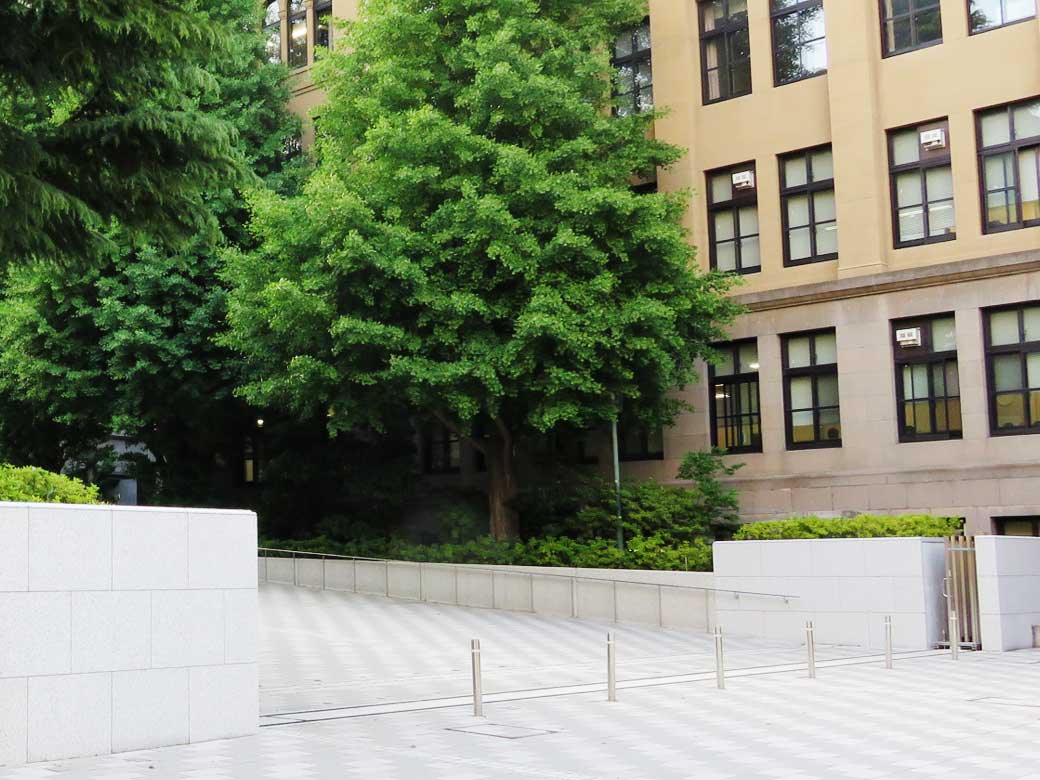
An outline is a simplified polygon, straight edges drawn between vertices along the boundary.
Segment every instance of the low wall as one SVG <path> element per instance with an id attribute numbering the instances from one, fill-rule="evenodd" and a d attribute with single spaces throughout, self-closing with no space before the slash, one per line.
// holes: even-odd
<path id="1" fill-rule="evenodd" d="M 0 765 L 111 753 L 251 734 L 258 729 L 257 598 L 253 559 L 256 542 L 256 517 L 252 512 L 45 504 L 0 503 L 0 746 Z"/>
<path id="2" fill-rule="evenodd" d="M 646 571 L 423 563 L 396 561 L 360 561 L 298 557 L 259 557 L 258 562 L 258 581 L 393 597 L 423 602 L 530 612 L 536 614 L 709 630 L 714 620 L 715 593 L 704 588 L 712 588 L 712 574 L 703 572 L 652 572 Z"/>
<path id="3" fill-rule="evenodd" d="M 907 538 L 876 538 L 718 542 L 714 544 L 715 587 L 743 591 L 786 593 L 799 597 L 789 602 L 718 596 L 716 604 L 717 619 L 727 632 L 792 641 L 803 640 L 805 621 L 813 619 L 817 642 L 883 648 L 883 616 L 892 616 L 894 646 L 903 649 L 929 649 L 940 639 L 945 614 L 941 591 L 945 550 L 941 539 Z"/>
<path id="4" fill-rule="evenodd" d="M 1040 538 L 1007 536 L 975 536 L 976 564 L 978 588 L 982 649 L 986 651 L 1009 651 L 1033 646 L 1032 625 L 1040 625 Z"/>

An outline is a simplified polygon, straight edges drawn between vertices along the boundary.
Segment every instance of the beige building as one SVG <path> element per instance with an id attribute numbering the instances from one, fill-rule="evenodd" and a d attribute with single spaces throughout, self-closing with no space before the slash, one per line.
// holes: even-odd
<path id="1" fill-rule="evenodd" d="M 728 360 L 702 372 L 703 381 L 680 392 L 696 409 L 660 435 L 624 435 L 625 474 L 671 479 L 684 452 L 714 445 L 727 447 L 744 466 L 736 479 L 746 517 L 765 518 L 799 513 L 924 512 L 966 516 L 970 532 L 1040 533 L 1040 360 L 1040 23 L 1032 0 L 649 0 L 649 27 L 620 38 L 615 47 L 621 110 L 668 109 L 654 132 L 690 151 L 673 169 L 659 173 L 660 189 L 689 188 L 696 193 L 687 220 L 701 265 L 739 272 L 745 283 L 736 293 L 750 311 L 733 326 Z M 288 7 L 271 4 L 272 53 L 296 64 L 293 105 L 304 113 L 321 102 L 307 75 L 316 40 L 324 43 L 321 18 L 308 1 Z M 471 474 L 476 461 L 451 441 L 434 441 L 434 460 L 440 469 Z M 589 457 L 609 466 L 607 438 L 591 437 Z M 354 0 L 333 0 L 332 15 L 350 17 Z"/>

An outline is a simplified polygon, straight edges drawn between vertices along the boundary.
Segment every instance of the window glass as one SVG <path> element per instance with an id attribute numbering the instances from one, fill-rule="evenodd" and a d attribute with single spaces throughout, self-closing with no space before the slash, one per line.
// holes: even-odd
<path id="1" fill-rule="evenodd" d="M 1026 222 L 1040 219 L 1040 155 L 1040 148 L 1035 147 L 1030 149 L 1023 149 L 1018 153 L 1021 208 L 1021 219 Z"/>
<path id="2" fill-rule="evenodd" d="M 993 362 L 995 383 L 996 391 L 1017 390 L 1023 388 L 1021 360 L 1017 354 L 1013 355 L 1002 355 L 994 358 Z"/>
<path id="3" fill-rule="evenodd" d="M 986 233 L 1040 225 L 1040 100 L 1031 99 L 1014 104 L 976 113 L 976 119 L 982 144 L 979 157 L 980 173 L 983 180 L 985 225 Z"/>
<path id="4" fill-rule="evenodd" d="M 741 273 L 755 272 L 760 269 L 759 229 L 757 211 L 757 192 L 755 188 L 737 190 L 732 187 L 733 174 L 748 172 L 754 181 L 755 168 L 746 164 L 720 171 L 706 174 L 710 196 L 708 220 L 711 229 L 710 242 L 710 261 L 713 268 Z"/>
<path id="5" fill-rule="evenodd" d="M 772 2 L 772 22 L 774 69 L 774 78 L 777 85 L 787 83 L 825 72 L 827 67 L 824 14 L 822 0 L 804 0 L 798 3 Z"/>
<path id="6" fill-rule="evenodd" d="M 790 368 L 805 367 L 810 365 L 810 341 L 809 337 L 796 337 L 791 339 L 787 342 L 788 354 L 788 364 Z"/>
<path id="7" fill-rule="evenodd" d="M 749 340 L 718 345 L 714 346 L 721 359 L 718 364 L 709 366 L 711 410 L 712 415 L 711 436 L 713 446 L 736 452 L 761 452 L 761 425 L 759 403 L 757 341 Z"/>
<path id="8" fill-rule="evenodd" d="M 715 175 L 711 177 L 711 183 L 712 201 L 716 203 L 729 200 L 732 196 L 731 172 Z"/>
<path id="9" fill-rule="evenodd" d="M 948 145 L 949 129 L 946 120 L 890 132 L 890 166 L 895 204 L 893 219 L 895 246 L 899 247 L 952 239 L 956 237 L 956 216 L 953 192 L 953 182 Z M 923 131 L 941 129 L 948 141 L 945 148 L 922 150 L 920 138 Z"/>
<path id="10" fill-rule="evenodd" d="M 758 370 L 757 342 L 740 345 L 739 350 L 740 373 L 744 373 Z"/>
<path id="11" fill-rule="evenodd" d="M 893 164 L 898 165 L 909 163 L 916 162 L 920 159 L 919 148 L 919 136 L 917 130 L 913 130 L 896 132 L 892 135 L 893 155 Z"/>
<path id="12" fill-rule="evenodd" d="M 650 30 L 650 22 L 647 18 L 640 25 L 619 35 L 615 42 L 612 59 L 615 75 L 613 93 L 616 114 L 625 115 L 653 109 L 653 87 Z"/>
<path id="13" fill-rule="evenodd" d="M 1012 434 L 1040 432 L 1040 345 L 1037 338 L 1040 334 L 1040 305 L 1027 304 L 1012 308 L 986 312 L 989 337 L 986 352 L 991 411 L 991 426 L 993 434 Z"/>
<path id="14" fill-rule="evenodd" d="M 969 13 L 972 33 L 979 32 L 1008 24 L 1034 16 L 1036 8 L 1035 0 L 969 0 Z"/>
<path id="15" fill-rule="evenodd" d="M 1034 341 L 1040 341 L 1040 307 L 1035 306 L 1033 307 L 1028 307 L 1023 310 L 1025 341 L 1029 342 Z"/>
<path id="16" fill-rule="evenodd" d="M 1040 100 L 1019 105 L 1013 109 L 1014 134 L 1016 140 L 1026 140 L 1040 135 Z"/>
<path id="17" fill-rule="evenodd" d="M 835 335 L 833 331 L 823 331 L 815 333 L 782 336 L 784 364 L 784 394 L 788 448 L 841 446 L 841 430 L 839 404 L 839 384 L 835 359 Z"/>
<path id="18" fill-rule="evenodd" d="M 264 19 L 265 53 L 268 61 L 276 63 L 281 61 L 281 33 L 280 8 L 278 0 L 267 4 Z"/>
<path id="19" fill-rule="evenodd" d="M 882 0 L 881 7 L 882 40 L 883 52 L 886 56 L 941 42 L 942 38 L 942 30 L 939 0 Z"/>
<path id="20" fill-rule="evenodd" d="M 1020 339 L 1017 310 L 994 312 L 990 317 L 990 345 L 1002 345 L 1019 343 Z"/>
<path id="21" fill-rule="evenodd" d="M 956 349 L 956 343 L 955 320 L 953 316 L 939 318 L 932 320 L 931 327 L 933 350 L 938 352 L 952 350 Z"/>
<path id="22" fill-rule="evenodd" d="M 818 365 L 828 364 L 837 362 L 836 347 L 836 340 L 834 332 L 817 335 L 815 338 L 816 356 L 815 364 Z"/>
<path id="23" fill-rule="evenodd" d="M 786 159 L 784 165 L 784 173 L 785 177 L 784 182 L 786 187 L 792 187 L 806 184 L 808 180 L 807 166 L 805 157 L 801 155 L 796 155 Z"/>
<path id="24" fill-rule="evenodd" d="M 700 0 L 700 36 L 701 40 L 703 101 L 708 103 L 748 94 L 751 90 L 750 51 L 746 0 Z"/>
<path id="25" fill-rule="evenodd" d="M 993 146 L 1008 143 L 1011 139 L 1007 108 L 1001 108 L 994 111 L 990 111 L 980 115 L 980 123 L 983 146 Z"/>
<path id="26" fill-rule="evenodd" d="M 814 183 L 833 179 L 833 157 L 830 147 L 813 152 L 811 155 L 813 178 Z"/>
<path id="27" fill-rule="evenodd" d="M 781 201 L 784 214 L 785 264 L 791 265 L 833 259 L 837 256 L 837 224 L 836 220 L 832 156 L 830 147 L 820 149 L 796 152 L 780 157 L 782 173 Z"/>

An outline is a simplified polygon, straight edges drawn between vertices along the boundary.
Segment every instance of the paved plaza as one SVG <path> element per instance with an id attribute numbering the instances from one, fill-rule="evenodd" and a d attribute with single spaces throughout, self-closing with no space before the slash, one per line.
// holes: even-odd
<path id="1" fill-rule="evenodd" d="M 131 780 L 182 778 L 423 778 L 453 780 L 553 778 L 563 780 L 691 778 L 777 780 L 957 777 L 991 780 L 1040 778 L 1040 651 L 1003 654 L 963 653 L 957 663 L 941 652 L 897 654 L 894 670 L 883 669 L 881 659 L 856 648 L 818 647 L 818 679 L 807 679 L 803 648 L 758 640 L 727 638 L 727 689 L 715 688 L 713 640 L 703 634 L 652 627 L 620 626 L 486 610 L 436 606 L 283 586 L 263 586 L 260 597 L 261 731 L 254 737 L 3 769 L 0 779 Z M 470 706 L 469 639 L 482 639 L 486 718 L 473 718 Z M 617 632 L 619 702 L 605 701 L 605 633 Z"/>

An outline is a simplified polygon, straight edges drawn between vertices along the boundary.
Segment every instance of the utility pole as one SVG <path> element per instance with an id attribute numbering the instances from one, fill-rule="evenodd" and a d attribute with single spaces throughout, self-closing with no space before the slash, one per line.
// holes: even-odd
<path id="1" fill-rule="evenodd" d="M 625 545 L 623 526 L 622 505 L 620 479 L 620 470 L 618 432 L 618 421 L 616 415 L 612 422 L 612 441 L 614 476 L 616 505 L 616 517 L 617 545 L 619 550 L 624 551 Z"/>

